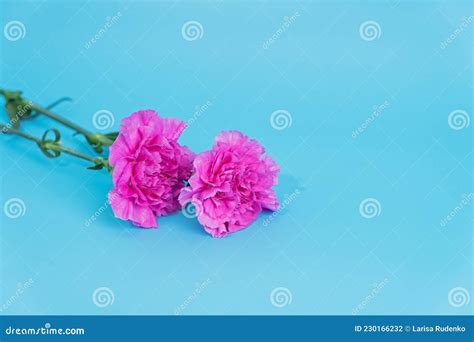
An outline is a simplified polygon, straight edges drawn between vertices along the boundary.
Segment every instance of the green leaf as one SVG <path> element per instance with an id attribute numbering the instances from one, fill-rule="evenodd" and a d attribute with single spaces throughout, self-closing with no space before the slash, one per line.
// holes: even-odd
<path id="1" fill-rule="evenodd" d="M 58 143 L 60 140 L 61 136 L 59 130 L 52 128 L 54 129 L 49 129 L 44 132 L 41 140 L 44 142 L 49 142 Z M 51 131 L 54 135 L 54 136 L 53 140 L 47 139 L 46 139 L 48 136 Z"/>
<path id="2" fill-rule="evenodd" d="M 18 129 L 19 127 L 20 121 L 17 113 L 15 104 L 11 102 L 7 102 L 5 105 L 5 108 L 11 125 L 14 129 Z"/>
<path id="3" fill-rule="evenodd" d="M 113 170 L 112 169 L 107 159 L 106 158 L 98 157 L 94 160 L 95 165 L 93 166 L 88 167 L 88 169 L 93 170 L 100 170 L 104 168 L 105 168 L 109 171 Z"/>
<path id="4" fill-rule="evenodd" d="M 26 100 L 22 97 L 22 92 L 18 91 L 3 91 L 3 89 L 0 93 L 5 99 L 5 107 L 7 114 L 9 117 L 11 126 L 16 129 L 20 127 L 20 122 L 22 119 L 30 117 L 32 114 L 33 103 Z"/>
<path id="5" fill-rule="evenodd" d="M 99 170 L 103 169 L 104 165 L 102 164 L 96 164 L 96 165 L 88 167 L 87 169 L 92 170 Z"/>
<path id="6" fill-rule="evenodd" d="M 59 99 L 47 106 L 45 108 L 49 110 L 53 108 L 63 102 L 70 102 L 73 100 L 69 97 L 64 97 Z"/>
<path id="7" fill-rule="evenodd" d="M 120 132 L 113 132 L 105 134 L 106 137 L 114 141 L 115 141 L 119 133 Z"/>
<path id="8" fill-rule="evenodd" d="M 61 136 L 59 131 L 56 129 L 47 129 L 43 134 L 41 139 L 41 143 L 38 143 L 38 145 L 43 154 L 49 158 L 56 158 L 60 156 L 61 152 L 57 150 L 52 149 L 50 146 L 59 145 Z M 52 132 L 53 136 L 51 138 L 51 134 Z M 50 139 L 47 138 L 50 137 Z"/>
<path id="9" fill-rule="evenodd" d="M 94 145 L 93 147 L 96 152 L 100 154 L 103 152 L 103 148 L 102 145 Z"/>

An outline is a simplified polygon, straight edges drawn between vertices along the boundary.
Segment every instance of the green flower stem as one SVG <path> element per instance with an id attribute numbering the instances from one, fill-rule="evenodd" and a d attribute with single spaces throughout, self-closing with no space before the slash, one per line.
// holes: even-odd
<path id="1" fill-rule="evenodd" d="M 85 136 L 87 140 L 93 143 L 100 143 L 106 146 L 111 146 L 114 141 L 101 134 L 91 132 L 62 117 L 54 113 L 47 109 L 42 107 L 37 104 L 33 103 L 32 110 L 44 115 L 68 127 Z"/>
<path id="2" fill-rule="evenodd" d="M 11 125 L 14 129 L 18 129 L 20 125 L 20 120 L 29 118 L 36 114 L 42 114 L 72 129 L 85 137 L 88 143 L 93 147 L 96 152 L 101 153 L 103 152 L 103 147 L 112 145 L 117 135 L 118 134 L 114 132 L 106 134 L 94 133 L 52 112 L 49 107 L 45 108 L 33 102 L 22 97 L 22 91 L 8 91 L 0 88 L 0 93 L 5 99 L 5 109 L 11 121 Z"/>
<path id="3" fill-rule="evenodd" d="M 63 152 L 70 155 L 75 156 L 82 159 L 95 163 L 95 161 L 98 159 L 72 149 L 65 146 L 52 143 L 44 142 L 44 147 L 53 151 L 59 152 Z"/>
<path id="4" fill-rule="evenodd" d="M 5 134 L 11 134 L 19 136 L 37 143 L 41 143 L 41 140 L 35 137 L 23 132 L 7 127 L 6 125 L 0 124 L 0 128 L 2 133 Z"/>
<path id="5" fill-rule="evenodd" d="M 96 165 L 101 164 L 108 168 L 108 164 L 107 160 L 101 157 L 93 157 L 70 148 L 53 141 L 44 141 L 38 138 L 28 134 L 12 128 L 2 124 L 0 124 L 0 129 L 3 134 L 9 134 L 18 136 L 34 142 L 39 146 L 40 146 L 47 150 L 54 151 L 60 153 L 65 153 L 93 163 Z"/>
<path id="6" fill-rule="evenodd" d="M 42 107 L 35 103 L 33 103 L 32 108 L 32 110 L 42 114 L 56 121 L 57 121 L 66 126 L 87 137 L 87 136 L 92 135 L 92 133 L 85 129 L 64 118 L 63 118 L 47 109 Z"/>

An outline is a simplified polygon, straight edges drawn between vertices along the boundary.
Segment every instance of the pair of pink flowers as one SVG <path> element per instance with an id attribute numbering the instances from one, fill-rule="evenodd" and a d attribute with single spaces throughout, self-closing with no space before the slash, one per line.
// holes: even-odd
<path id="1" fill-rule="evenodd" d="M 252 140 L 237 131 L 223 131 L 216 138 L 212 149 L 196 155 L 177 141 L 186 126 L 184 122 L 173 118 L 161 118 L 154 110 L 141 110 L 122 120 L 118 137 L 110 148 L 109 162 L 113 169 L 113 179 L 114 187 L 109 194 L 109 201 L 116 217 L 130 221 L 135 225 L 147 228 L 157 227 L 156 218 L 170 214 L 190 204 L 195 206 L 197 219 L 208 233 L 215 237 L 221 237 L 244 228 L 251 224 L 263 209 L 276 210 L 280 207 L 272 186 L 277 184 L 278 166 L 268 155 L 263 155 L 265 150 L 256 140 Z"/>

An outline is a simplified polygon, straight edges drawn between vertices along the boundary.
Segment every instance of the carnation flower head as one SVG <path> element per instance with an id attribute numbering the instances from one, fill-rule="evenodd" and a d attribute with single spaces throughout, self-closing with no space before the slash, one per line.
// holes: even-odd
<path id="1" fill-rule="evenodd" d="M 186 146 L 181 146 L 177 141 L 186 126 L 182 121 L 172 118 L 161 118 L 154 110 L 140 110 L 123 119 L 121 123 L 118 137 L 110 147 L 109 163 L 113 168 L 112 176 L 114 187 L 109 193 L 109 200 L 115 216 L 121 219 L 130 221 L 135 225 L 147 228 L 157 227 L 156 217 L 163 216 L 180 209 L 178 198 L 180 191 L 191 174 L 194 155 Z"/>
<path id="2" fill-rule="evenodd" d="M 280 167 L 267 155 L 263 155 L 265 151 L 258 141 L 250 139 L 239 131 L 223 131 L 216 137 L 214 145 L 211 150 L 198 154 L 193 163 L 193 174 L 189 181 L 189 186 L 182 189 L 179 199 L 182 206 L 192 203 L 195 207 L 197 219 L 203 225 L 205 230 L 214 237 L 221 237 L 244 228 L 251 224 L 263 209 L 276 210 L 280 207 L 272 186 L 277 184 L 277 177 Z"/>

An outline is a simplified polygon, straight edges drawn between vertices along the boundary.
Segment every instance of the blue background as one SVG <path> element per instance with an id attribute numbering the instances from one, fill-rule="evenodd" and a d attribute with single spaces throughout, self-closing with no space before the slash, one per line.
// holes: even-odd
<path id="1" fill-rule="evenodd" d="M 363 302 L 362 314 L 472 314 L 472 300 L 459 308 L 449 304 L 448 293 L 458 286 L 472 294 L 472 202 L 458 212 L 446 226 L 439 224 L 472 190 L 472 125 L 457 131 L 448 126 L 448 115 L 459 108 L 472 115 L 472 21 L 444 49 L 441 44 L 474 12 L 469 1 L 426 2 L 384 1 L 371 2 L 247 1 L 138 1 L 1 1 L 0 26 L 16 19 L 24 23 L 26 37 L 13 42 L 1 36 L 1 86 L 24 91 L 26 97 L 45 106 L 63 95 L 74 99 L 55 108 L 57 112 L 93 130 L 92 114 L 104 108 L 114 114 L 116 130 L 121 119 L 137 109 L 152 108 L 163 114 L 187 121 L 195 116 L 196 106 L 212 103 L 183 134 L 180 141 L 199 153 L 211 147 L 215 135 L 222 129 L 237 129 L 260 141 L 281 166 L 280 183 L 276 188 L 280 201 L 298 190 L 300 194 L 265 227 L 266 213 L 247 229 L 220 240 L 205 234 L 197 222 L 178 213 L 159 220 L 158 230 L 138 229 L 114 218 L 109 207 L 88 228 L 84 222 L 106 204 L 106 195 L 113 183 L 107 173 L 86 170 L 87 163 L 65 156 L 55 160 L 46 159 L 33 144 L 15 137 L 1 137 L 1 204 L 14 197 L 23 200 L 26 209 L 22 217 L 9 218 L 1 211 L 1 304 L 5 304 L 30 277 L 33 283 L 2 312 L 10 314 L 173 314 L 183 304 L 182 314 L 351 314 Z M 64 143 L 90 153 L 82 138 L 42 116 L 21 126 L 25 131 L 38 135 L 51 126 L 62 129 Z M 182 25 L 193 19 L 203 26 L 203 37 L 192 42 L 182 38 Z M 270 123 L 270 115 L 281 108 L 291 113 L 292 126 L 276 131 Z M 113 291 L 114 303 L 98 308 L 91 299 L 95 288 L 106 287 Z M 380 214 L 368 220 L 359 213 L 359 204 L 368 197 L 380 202 Z M 361 38 L 359 26 L 370 19 L 380 25 L 380 36 L 370 42 Z M 271 292 L 282 286 L 292 298 L 282 308 L 271 304 Z M 355 139 L 351 134 L 384 102 L 389 104 Z M 119 11 L 122 15 L 89 49 L 84 46 Z M 262 45 L 296 12 L 297 17 L 266 50 Z M 374 284 L 385 284 L 374 296 Z M 204 282 L 204 289 L 195 295 Z"/>

